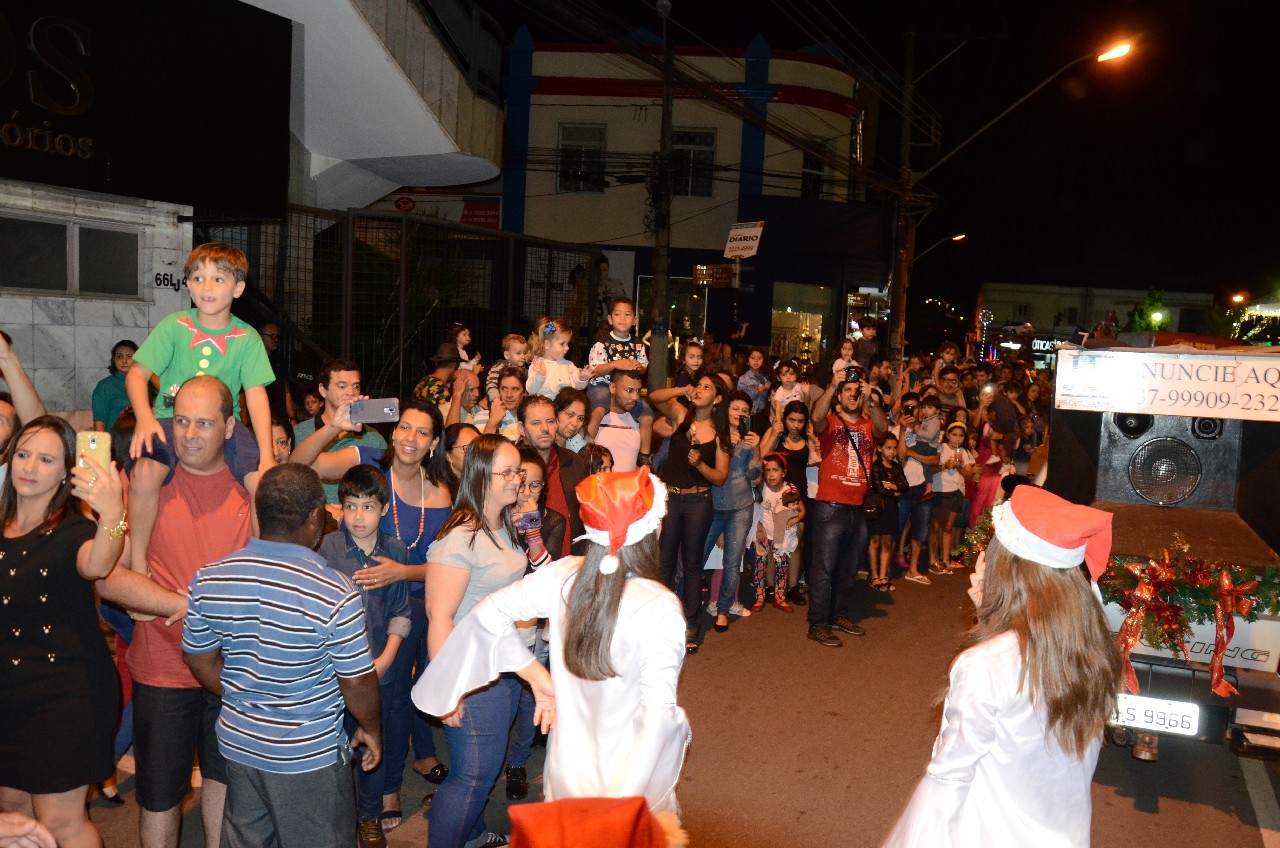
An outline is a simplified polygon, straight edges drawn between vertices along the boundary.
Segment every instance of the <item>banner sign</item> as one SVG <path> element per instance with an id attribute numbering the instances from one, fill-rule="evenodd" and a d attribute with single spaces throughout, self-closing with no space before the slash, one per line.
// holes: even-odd
<path id="1" fill-rule="evenodd" d="M 1223 418 L 1280 422 L 1280 353 L 1198 353 L 1162 352 L 1157 349 L 1091 350 L 1063 346 L 1059 348 L 1055 386 L 1055 406 L 1060 409 Z"/>
<path id="2" fill-rule="evenodd" d="M 730 229 L 723 257 L 730 259 L 741 259 L 756 256 L 764 224 L 763 221 L 736 223 Z"/>

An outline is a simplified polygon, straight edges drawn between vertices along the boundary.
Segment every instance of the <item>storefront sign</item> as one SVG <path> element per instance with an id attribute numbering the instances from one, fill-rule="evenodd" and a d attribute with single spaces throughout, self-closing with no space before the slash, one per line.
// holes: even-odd
<path id="1" fill-rule="evenodd" d="M 1233 353 L 1203 354 L 1161 353 L 1155 350 L 1087 350 L 1065 347 L 1058 349 L 1055 402 L 1059 409 L 1211 417 L 1280 422 L 1280 353 Z"/>

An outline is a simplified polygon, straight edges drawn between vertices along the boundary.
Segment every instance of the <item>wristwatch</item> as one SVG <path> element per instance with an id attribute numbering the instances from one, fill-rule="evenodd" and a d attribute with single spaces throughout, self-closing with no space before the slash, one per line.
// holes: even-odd
<path id="1" fill-rule="evenodd" d="M 107 532 L 110 539 L 117 540 L 123 537 L 128 530 L 129 526 L 127 520 L 127 509 L 122 514 L 120 521 L 115 525 L 107 528 Z"/>

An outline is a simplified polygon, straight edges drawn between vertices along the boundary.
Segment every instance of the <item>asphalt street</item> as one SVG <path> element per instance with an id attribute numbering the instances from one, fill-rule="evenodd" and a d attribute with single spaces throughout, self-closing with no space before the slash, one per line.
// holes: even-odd
<path id="1" fill-rule="evenodd" d="M 770 607 L 721 634 L 709 632 L 700 652 L 686 661 L 679 696 L 695 733 L 678 795 L 695 848 L 801 848 L 877 846 L 890 829 L 926 765 L 936 730 L 947 667 L 972 608 L 964 594 L 966 578 L 949 575 L 926 587 L 899 580 L 897 591 L 886 597 L 859 581 L 857 615 L 869 631 L 864 638 L 846 637 L 843 649 L 824 648 L 806 639 L 802 608 L 789 615 Z M 1137 762 L 1126 749 L 1104 747 L 1094 782 L 1093 845 L 1099 848 L 1184 845 L 1200 848 L 1275 848 L 1280 845 L 1279 779 L 1275 767 L 1237 759 L 1226 748 L 1165 737 L 1158 763 Z M 421 813 L 422 795 L 435 788 L 406 771 L 404 800 L 405 824 L 388 835 L 391 846 L 425 846 L 426 825 Z M 95 801 L 92 812 L 110 846 L 137 845 L 131 778 L 121 784 L 128 804 L 108 810 Z M 505 830 L 507 803 L 500 779 L 487 814 L 492 829 Z M 185 819 L 183 847 L 204 844 L 194 804 Z M 531 796 L 538 792 L 542 749 L 536 749 L 530 766 Z"/>

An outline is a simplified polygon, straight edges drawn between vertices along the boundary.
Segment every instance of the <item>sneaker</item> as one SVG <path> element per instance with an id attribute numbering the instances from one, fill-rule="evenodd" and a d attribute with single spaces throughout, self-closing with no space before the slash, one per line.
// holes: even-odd
<path id="1" fill-rule="evenodd" d="M 713 602 L 707 604 L 706 609 L 707 614 L 713 617 L 718 616 L 718 608 L 717 603 Z"/>
<path id="2" fill-rule="evenodd" d="M 506 797 L 510 800 L 521 800 L 527 797 L 528 791 L 527 773 L 525 767 L 514 767 L 508 766 L 505 773 L 506 777 Z"/>
<path id="3" fill-rule="evenodd" d="M 807 637 L 826 647 L 838 648 L 843 646 L 843 642 L 834 635 L 830 627 L 812 626 L 808 629 Z"/>
<path id="4" fill-rule="evenodd" d="M 866 632 L 864 628 L 845 616 L 839 616 L 833 622 L 832 627 L 845 633 L 856 636 L 864 636 Z"/>
<path id="5" fill-rule="evenodd" d="M 467 848 L 498 848 L 509 845 L 510 841 L 509 836 L 492 832 L 488 832 L 475 840 L 467 843 Z"/>
<path id="6" fill-rule="evenodd" d="M 738 602 L 735 602 L 728 610 L 729 615 L 741 617 L 748 617 L 751 615 L 751 611 Z"/>
<path id="7" fill-rule="evenodd" d="M 385 848 L 388 844 L 382 829 L 381 823 L 377 817 L 362 818 L 357 826 L 358 848 Z"/>

